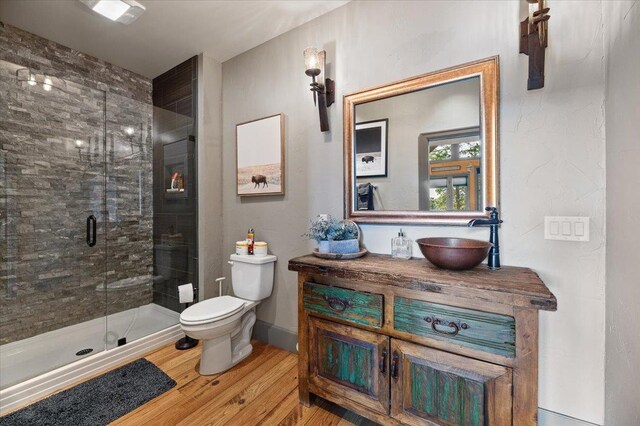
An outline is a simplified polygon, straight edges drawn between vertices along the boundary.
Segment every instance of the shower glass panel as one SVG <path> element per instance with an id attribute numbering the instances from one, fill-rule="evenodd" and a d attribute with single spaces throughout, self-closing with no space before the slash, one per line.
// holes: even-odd
<path id="1" fill-rule="evenodd" d="M 153 109 L 152 105 L 109 93 L 107 99 L 106 207 L 108 212 L 107 237 L 108 256 L 106 261 L 107 279 L 105 285 L 107 296 L 107 334 L 106 343 L 108 349 L 128 343 L 178 323 L 179 313 L 154 303 L 153 290 L 153 148 L 152 141 Z"/>
<path id="2" fill-rule="evenodd" d="M 41 74 L 34 74 L 16 64 L 0 61 L 0 244 L 0 387 L 4 388 L 104 350 L 107 293 L 96 290 L 104 286 L 106 273 L 106 245 L 104 221 L 105 187 L 105 92 Z"/>

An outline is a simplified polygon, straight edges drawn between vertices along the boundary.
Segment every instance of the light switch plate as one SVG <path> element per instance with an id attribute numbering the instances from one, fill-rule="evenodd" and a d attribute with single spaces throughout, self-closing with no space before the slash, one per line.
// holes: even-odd
<path id="1" fill-rule="evenodd" d="M 585 242 L 590 240 L 589 231 L 589 217 L 548 216 L 545 216 L 545 234 L 544 238 L 550 240 L 577 241 L 581 241 Z"/>

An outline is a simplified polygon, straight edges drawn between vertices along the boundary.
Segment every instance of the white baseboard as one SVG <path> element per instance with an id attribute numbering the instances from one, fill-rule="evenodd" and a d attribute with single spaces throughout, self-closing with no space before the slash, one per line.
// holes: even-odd
<path id="1" fill-rule="evenodd" d="M 4 414 L 37 399 L 52 393 L 84 378 L 99 373 L 128 360 L 137 358 L 159 347 L 163 346 L 184 336 L 179 324 L 177 324 L 168 328 L 110 350 L 101 352 L 33 378 L 0 391 L 0 415 Z"/>

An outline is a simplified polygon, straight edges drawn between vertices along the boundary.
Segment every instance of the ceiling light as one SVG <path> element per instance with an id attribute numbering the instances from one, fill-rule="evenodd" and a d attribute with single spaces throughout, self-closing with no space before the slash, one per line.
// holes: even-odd
<path id="1" fill-rule="evenodd" d="M 93 10 L 110 19 L 115 21 L 123 15 L 130 7 L 129 5 L 119 0 L 100 0 L 93 8 Z"/>
<path id="2" fill-rule="evenodd" d="M 140 17 L 145 10 L 144 6 L 134 0 L 79 0 L 84 4 L 94 11 L 111 20 L 117 22 L 124 24 L 130 24 Z"/>

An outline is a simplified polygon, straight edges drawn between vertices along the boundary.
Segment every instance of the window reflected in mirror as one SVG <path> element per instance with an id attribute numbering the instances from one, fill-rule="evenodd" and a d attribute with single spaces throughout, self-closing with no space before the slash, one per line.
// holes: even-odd
<path id="1" fill-rule="evenodd" d="M 421 189 L 420 198 L 420 210 L 439 211 L 480 211 L 481 189 L 481 157 L 482 149 L 479 127 L 466 129 L 461 129 L 444 133 L 422 135 L 420 142 L 421 146 L 420 153 L 421 158 L 420 173 Z"/>

